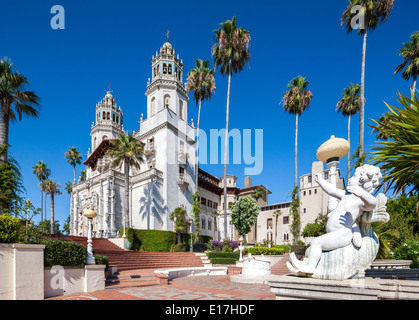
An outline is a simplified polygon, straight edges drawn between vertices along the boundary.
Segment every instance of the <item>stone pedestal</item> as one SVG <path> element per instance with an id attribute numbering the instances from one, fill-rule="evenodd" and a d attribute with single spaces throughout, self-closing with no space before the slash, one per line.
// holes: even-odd
<path id="1" fill-rule="evenodd" d="M 339 281 L 337 280 L 325 280 L 292 276 L 271 276 L 268 280 L 271 292 L 275 294 L 277 300 L 415 300 L 419 299 L 419 282 L 415 281 L 372 279 L 368 278 L 362 279 L 351 279 Z"/>

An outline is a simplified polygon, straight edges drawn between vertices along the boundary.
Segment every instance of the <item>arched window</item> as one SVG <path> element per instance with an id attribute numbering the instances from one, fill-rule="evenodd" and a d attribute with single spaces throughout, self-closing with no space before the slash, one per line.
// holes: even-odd
<path id="1" fill-rule="evenodd" d="M 115 114 L 112 114 L 112 121 L 114 121 L 115 123 L 116 117 L 115 119 Z"/>
<path id="2" fill-rule="evenodd" d="M 157 68 L 157 73 L 160 73 L 160 65 L 158 65 Z"/>
<path id="3" fill-rule="evenodd" d="M 170 106 L 170 95 L 166 94 L 164 97 L 164 106 L 165 108 L 169 108 Z"/>
<path id="4" fill-rule="evenodd" d="M 110 112 L 107 112 L 107 120 L 110 120 Z"/>
<path id="5" fill-rule="evenodd" d="M 179 116 L 183 121 L 184 119 L 184 112 L 183 101 L 181 100 L 179 100 Z"/>
<path id="6" fill-rule="evenodd" d="M 156 75 L 156 67 L 154 67 L 153 72 L 154 78 Z"/>
<path id="7" fill-rule="evenodd" d="M 108 139 L 108 138 L 105 134 L 102 138 L 102 140 Z"/>
<path id="8" fill-rule="evenodd" d="M 116 122 L 119 123 L 119 116 L 116 116 Z"/>
<path id="9" fill-rule="evenodd" d="M 93 150 L 97 149 L 96 148 L 97 141 L 97 137 L 94 137 L 93 146 Z"/>
<path id="10" fill-rule="evenodd" d="M 107 119 L 106 118 L 106 112 L 103 112 L 102 117 L 103 120 Z"/>
<path id="11" fill-rule="evenodd" d="M 172 72 L 172 66 L 170 63 L 168 66 L 168 74 L 170 74 L 171 76 Z"/>
<path id="12" fill-rule="evenodd" d="M 166 63 L 163 63 L 163 74 L 167 74 L 167 67 Z"/>
<path id="13" fill-rule="evenodd" d="M 155 114 L 155 110 L 156 112 L 155 107 L 155 100 L 156 100 L 154 96 L 151 101 L 150 114 L 150 116 L 154 116 Z"/>

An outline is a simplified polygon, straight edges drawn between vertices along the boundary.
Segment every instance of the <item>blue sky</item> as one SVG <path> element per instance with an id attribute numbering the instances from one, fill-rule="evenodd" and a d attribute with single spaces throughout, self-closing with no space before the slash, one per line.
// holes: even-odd
<path id="1" fill-rule="evenodd" d="M 28 198 L 40 207 L 40 193 L 37 180 L 31 167 L 40 160 L 44 161 L 52 171 L 52 178 L 62 185 L 63 195 L 56 197 L 55 212 L 61 226 L 69 214 L 69 197 L 64 190 L 65 182 L 73 179 L 73 170 L 64 158 L 64 151 L 73 145 L 85 156 L 90 145 L 90 127 L 95 118 L 95 104 L 106 95 L 108 83 L 112 84 L 113 93 L 124 114 L 124 128 L 131 131 L 139 129 L 137 122 L 146 109 L 145 93 L 147 80 L 151 75 L 151 57 L 164 43 L 167 29 L 171 29 L 170 42 L 183 60 L 185 73 L 193 67 L 197 58 L 211 60 L 211 48 L 214 42 L 213 31 L 223 21 L 237 15 L 238 24 L 251 32 L 251 62 L 242 72 L 233 76 L 231 91 L 230 128 L 247 129 L 263 129 L 263 172 L 251 178 L 254 184 L 263 184 L 271 190 L 270 203 L 287 201 L 294 182 L 294 141 L 295 117 L 285 113 L 279 103 L 289 81 L 295 76 L 304 75 L 310 82 L 309 88 L 313 94 L 312 106 L 299 119 L 298 176 L 311 171 L 311 162 L 316 161 L 316 149 L 333 134 L 338 137 L 347 138 L 347 119 L 334 111 L 343 89 L 353 82 L 360 82 L 362 38 L 355 33 L 348 35 L 340 25 L 340 17 L 347 4 L 347 0 L 303 1 L 215 1 L 207 2 L 185 1 L 135 1 L 75 0 L 47 1 L 1 0 L 0 25 L 1 30 L 0 55 L 10 57 L 18 70 L 30 79 L 31 87 L 43 101 L 39 119 L 25 119 L 10 126 L 11 153 L 20 163 Z M 389 20 L 368 35 L 366 63 L 365 144 L 370 146 L 375 140 L 368 125 L 386 111 L 385 101 L 393 105 L 398 91 L 408 94 L 411 83 L 392 73 L 401 61 L 397 51 L 419 27 L 417 16 L 419 4 L 416 0 L 397 0 Z M 216 73 L 217 88 L 212 100 L 203 104 L 201 128 L 205 130 L 224 128 L 227 87 L 227 79 Z M 50 27 L 51 7 L 58 4 L 65 8 L 65 30 L 54 30 Z M 228 166 L 228 171 L 238 177 L 238 187 L 244 187 L 244 164 Z M 358 141 L 359 119 L 357 114 L 353 119 L 351 129 L 352 151 Z M 223 175 L 223 165 L 204 165 L 203 169 L 218 177 Z M 196 103 L 190 100 L 188 119 L 197 119 Z M 346 173 L 346 156 L 341 162 L 341 170 Z M 85 168 L 77 166 L 77 174 Z"/>

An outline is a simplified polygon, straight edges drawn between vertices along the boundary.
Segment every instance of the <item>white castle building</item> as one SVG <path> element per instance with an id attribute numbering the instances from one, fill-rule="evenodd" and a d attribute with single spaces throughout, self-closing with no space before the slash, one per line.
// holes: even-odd
<path id="1" fill-rule="evenodd" d="M 135 134 L 135 138 L 142 142 L 144 147 L 144 160 L 139 169 L 131 168 L 129 180 L 129 201 L 128 216 L 124 218 L 124 167 L 111 167 L 111 159 L 106 153 L 112 140 L 124 131 L 122 111 L 110 91 L 97 103 L 95 111 L 95 121 L 91 127 L 91 150 L 85 163 L 86 169 L 86 180 L 74 185 L 71 194 L 70 217 L 70 235 L 87 236 L 88 220 L 81 214 L 89 207 L 95 210 L 98 215 L 93 221 L 93 236 L 110 238 L 120 236 L 119 230 L 124 227 L 174 231 L 174 224 L 169 218 L 172 211 L 179 206 L 184 208 L 191 222 L 192 195 L 195 191 L 195 128 L 193 123 L 188 123 L 188 105 L 189 99 L 183 83 L 183 64 L 170 43 L 166 41 L 152 60 L 152 79 L 147 82 L 146 96 L 147 102 L 146 118 L 142 115 L 139 123 L 141 128 Z M 234 202 L 242 197 L 249 196 L 257 189 L 262 189 L 264 196 L 258 200 L 261 211 L 257 222 L 248 236 L 248 243 L 260 242 L 264 239 L 270 239 L 279 244 L 290 242 L 288 202 L 268 205 L 268 196 L 271 192 L 262 185 L 253 186 L 250 178 L 246 176 L 244 188 L 237 188 L 237 177 L 227 174 L 227 203 Z M 223 193 L 224 181 L 199 168 L 198 187 L 201 199 L 201 234 L 211 236 L 216 240 L 222 240 L 224 229 L 224 198 Z M 230 209 L 228 213 L 227 224 L 228 238 L 237 240 L 237 235 L 230 221 Z M 302 176 L 302 192 L 306 193 L 306 182 Z M 194 231 L 190 221 L 187 226 L 187 232 Z M 282 209 L 279 219 L 274 213 L 278 209 Z M 269 227 L 276 230 L 267 234 Z M 303 203 L 306 198 L 302 196 Z"/>

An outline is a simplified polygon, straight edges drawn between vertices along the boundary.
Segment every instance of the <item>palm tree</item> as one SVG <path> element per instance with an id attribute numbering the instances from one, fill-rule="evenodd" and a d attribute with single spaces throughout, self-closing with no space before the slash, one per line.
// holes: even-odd
<path id="1" fill-rule="evenodd" d="M 299 76 L 292 79 L 288 85 L 287 85 L 289 89 L 283 95 L 281 103 L 283 103 L 284 110 L 290 114 L 296 115 L 295 138 L 295 178 L 294 185 L 297 186 L 298 185 L 297 172 L 297 164 L 298 130 L 298 119 L 306 109 L 310 107 L 311 100 L 313 95 L 307 88 L 309 81 L 306 81 L 306 77 Z"/>
<path id="2" fill-rule="evenodd" d="M 124 214 L 125 220 L 128 216 L 129 210 L 129 179 L 130 169 L 132 165 L 136 168 L 140 168 L 140 163 L 144 162 L 143 155 L 143 147 L 140 141 L 134 138 L 133 132 L 128 134 L 124 132 L 118 136 L 116 140 L 111 140 L 111 144 L 109 150 L 108 148 L 107 153 L 113 160 L 112 165 L 116 167 L 120 166 L 122 162 L 124 162 L 124 166 L 125 184 L 124 189 L 125 195 Z"/>
<path id="3" fill-rule="evenodd" d="M 34 92 L 24 90 L 25 85 L 29 84 L 28 79 L 16 71 L 14 69 L 12 62 L 8 58 L 0 59 L 0 146 L 4 145 L 8 145 L 9 137 L 9 121 L 13 122 L 17 120 L 17 116 L 20 122 L 23 116 L 34 117 L 38 117 L 39 113 L 37 109 L 40 99 Z M 6 152 L 0 156 L 0 161 L 5 163 L 7 160 L 7 149 Z"/>
<path id="4" fill-rule="evenodd" d="M 251 195 L 251 197 L 255 199 L 258 203 L 258 199 L 263 197 L 264 195 L 264 193 L 263 189 L 259 188 L 255 190 L 254 191 Z"/>
<path id="5" fill-rule="evenodd" d="M 47 168 L 47 165 L 41 161 L 37 161 L 39 162 L 32 167 L 33 171 L 40 183 L 39 185 L 41 190 L 41 223 L 43 220 L 43 215 L 44 211 L 43 204 L 43 184 L 50 175 L 51 174 L 51 170 Z"/>
<path id="6" fill-rule="evenodd" d="M 186 212 L 183 208 L 179 207 L 177 207 L 170 215 L 170 219 L 171 221 L 175 221 L 175 230 L 177 234 L 177 243 L 180 244 L 181 242 L 181 237 L 180 235 L 181 231 L 185 229 L 186 225 Z"/>
<path id="7" fill-rule="evenodd" d="M 415 93 L 417 77 L 419 72 L 419 31 L 415 31 L 411 36 L 411 41 L 407 42 L 408 43 L 403 43 L 403 47 L 398 51 L 399 55 L 403 58 L 403 63 L 398 66 L 394 72 L 396 74 L 403 70 L 402 75 L 403 79 L 408 80 L 412 77 L 413 79 L 412 90 L 414 95 Z"/>
<path id="8" fill-rule="evenodd" d="M 197 59 L 196 62 L 196 67 L 192 69 L 188 74 L 186 88 L 187 92 L 193 91 L 193 97 L 196 101 L 197 106 L 199 107 L 198 111 L 197 134 L 196 162 L 195 170 L 196 184 L 196 190 L 198 190 L 198 170 L 199 148 L 199 135 L 200 121 L 201 107 L 202 101 L 211 99 L 212 95 L 215 91 L 215 71 L 209 68 L 209 61 Z"/>
<path id="9" fill-rule="evenodd" d="M 403 190 L 404 186 L 413 186 L 411 193 L 417 193 L 419 189 L 419 101 L 416 95 L 411 99 L 399 93 L 398 100 L 401 106 L 397 107 L 387 105 L 389 110 L 385 117 L 385 121 L 374 120 L 375 124 L 374 129 L 385 134 L 388 140 L 380 141 L 372 148 L 372 161 L 374 165 L 382 164 L 381 169 L 385 170 L 386 174 L 383 178 L 382 184 L 388 183 L 390 187 L 394 185 L 394 192 L 397 193 Z"/>
<path id="10" fill-rule="evenodd" d="M 283 215 L 282 214 L 282 211 L 279 209 L 278 209 L 273 212 L 273 216 L 275 217 L 275 246 L 277 243 L 277 232 L 278 220 L 279 216 Z"/>
<path id="11" fill-rule="evenodd" d="M 339 100 L 336 107 L 336 110 L 338 113 L 341 112 L 343 116 L 348 116 L 348 141 L 350 145 L 350 132 L 351 116 L 352 116 L 359 112 L 360 108 L 360 84 L 355 84 L 351 82 L 350 86 L 342 91 L 342 99 Z M 350 175 L 350 158 L 348 154 L 347 161 L 347 181 L 349 181 Z"/>
<path id="12" fill-rule="evenodd" d="M 64 188 L 66 191 L 70 196 L 70 214 L 68 223 L 69 227 L 69 229 L 70 231 L 72 227 L 73 207 L 73 203 L 72 192 L 73 184 L 71 181 L 67 181 L 65 186 Z"/>
<path id="13" fill-rule="evenodd" d="M 61 185 L 57 183 L 50 178 L 46 181 L 45 182 L 45 191 L 50 195 L 51 207 L 50 209 L 51 211 L 50 223 L 51 227 L 51 234 L 54 234 L 55 230 L 54 225 L 55 227 L 54 212 L 54 196 L 57 195 L 61 195 L 62 193 L 60 190 Z"/>
<path id="14" fill-rule="evenodd" d="M 214 31 L 216 42 L 212 48 L 212 55 L 214 59 L 214 65 L 216 69 L 220 66 L 220 73 L 224 76 L 228 75 L 228 88 L 227 93 L 226 116 L 225 140 L 224 153 L 224 234 L 224 238 L 227 238 L 227 166 L 228 144 L 229 105 L 230 103 L 230 92 L 232 72 L 237 73 L 243 70 L 244 65 L 250 60 L 250 54 L 249 47 L 251 38 L 249 31 L 237 26 L 237 20 L 235 16 L 231 20 L 227 20 L 221 23 L 219 28 Z"/>
<path id="15" fill-rule="evenodd" d="M 74 180 L 75 183 L 76 181 L 76 173 L 75 168 L 77 164 L 81 164 L 81 161 L 82 157 L 80 156 L 80 152 L 74 147 L 70 147 L 65 153 L 65 157 L 70 165 L 73 166 Z"/>
<path id="16" fill-rule="evenodd" d="M 363 20 L 356 26 L 358 34 L 363 36 L 362 58 L 361 73 L 360 96 L 361 94 L 360 117 L 360 123 L 359 142 L 360 146 L 359 155 L 361 157 L 364 151 L 364 118 L 365 96 L 365 65 L 366 51 L 367 33 L 376 29 L 379 23 L 382 24 L 387 20 L 394 5 L 394 0 L 348 0 L 348 5 L 341 18 L 341 25 L 345 27 L 348 34 L 349 33 L 354 30 L 354 26 L 353 22 L 354 18 L 353 8 L 356 6 L 362 6 L 362 11 L 360 12 L 360 20 Z"/>

